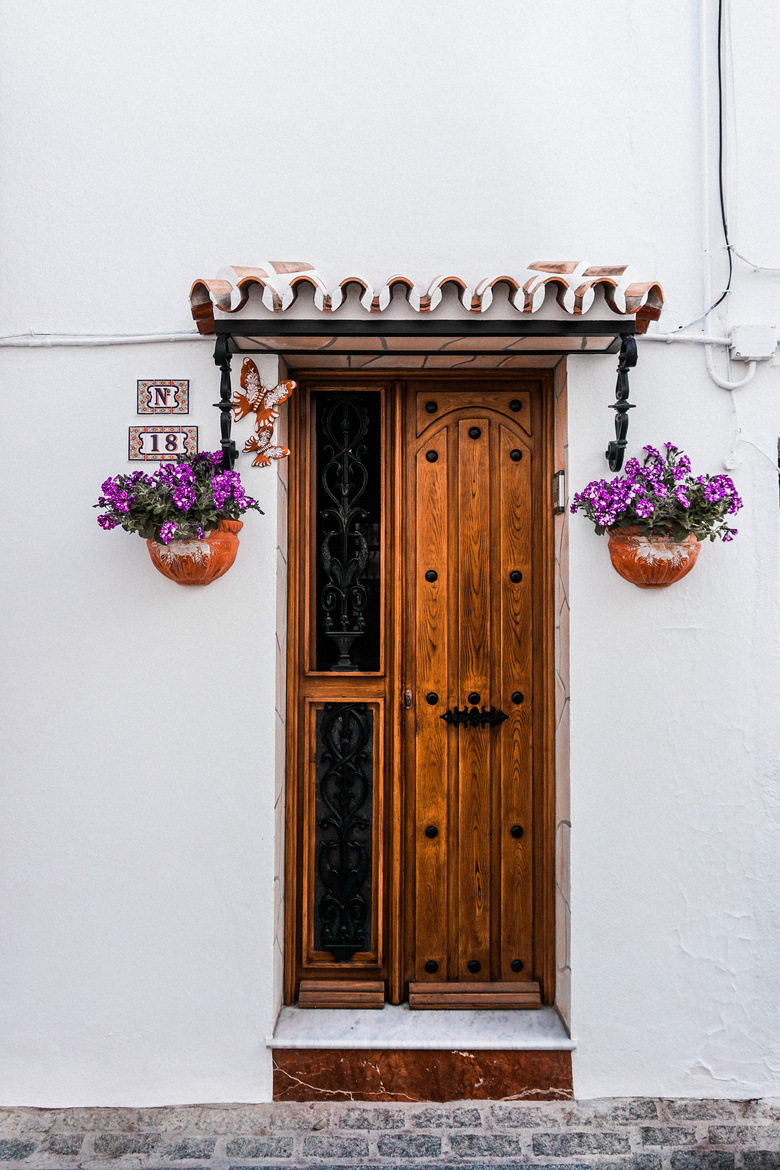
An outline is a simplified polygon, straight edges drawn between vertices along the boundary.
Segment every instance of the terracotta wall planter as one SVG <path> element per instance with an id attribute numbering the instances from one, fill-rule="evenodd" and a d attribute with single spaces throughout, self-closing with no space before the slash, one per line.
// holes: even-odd
<path id="1" fill-rule="evenodd" d="M 243 526 L 242 521 L 233 521 L 222 518 L 218 523 L 217 529 L 213 530 L 203 539 L 174 540 L 168 546 L 151 539 L 146 541 L 153 564 L 163 575 L 182 585 L 206 585 L 225 574 L 234 562 L 239 546 L 238 533 Z"/>
<path id="2" fill-rule="evenodd" d="M 644 536 L 637 527 L 609 529 L 609 550 L 613 567 L 625 579 L 642 588 L 664 588 L 683 578 L 691 571 L 697 559 L 701 545 L 695 535 L 689 534 L 682 542 L 675 542 L 671 534 L 659 533 Z"/>

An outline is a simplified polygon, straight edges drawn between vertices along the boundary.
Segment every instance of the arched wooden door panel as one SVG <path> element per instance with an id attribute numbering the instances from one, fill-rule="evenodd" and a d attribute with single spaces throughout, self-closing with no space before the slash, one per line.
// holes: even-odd
<path id="1" fill-rule="evenodd" d="M 532 673 L 534 559 L 532 538 L 533 454 L 528 435 L 529 395 L 514 396 L 490 411 L 468 394 L 448 394 L 444 401 L 417 390 L 419 432 L 421 402 L 428 424 L 407 445 L 410 470 L 408 515 L 413 519 L 407 563 L 407 592 L 414 605 L 410 626 L 415 635 L 408 658 L 413 704 L 404 721 L 408 744 L 408 823 L 412 829 L 414 868 L 409 909 L 415 924 L 410 980 L 484 982 L 524 980 L 533 969 L 533 766 Z M 523 428 L 508 407 L 511 402 L 525 409 Z M 465 719 L 492 716 L 498 721 L 473 725 Z M 445 722 L 446 712 L 458 712 L 464 723 Z"/>

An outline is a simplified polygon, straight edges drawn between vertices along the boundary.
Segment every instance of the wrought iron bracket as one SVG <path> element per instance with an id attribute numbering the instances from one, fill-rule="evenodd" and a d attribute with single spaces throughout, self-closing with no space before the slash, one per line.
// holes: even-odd
<path id="1" fill-rule="evenodd" d="M 238 454 L 236 443 L 231 439 L 232 416 L 233 405 L 232 400 L 231 377 L 230 369 L 231 365 L 231 354 L 229 348 L 229 335 L 218 335 L 216 342 L 214 356 L 215 363 L 221 371 L 220 392 L 220 402 L 213 404 L 220 412 L 222 463 L 223 470 L 232 470 L 236 462 Z"/>
<path id="2" fill-rule="evenodd" d="M 635 404 L 628 402 L 629 390 L 629 370 L 637 365 L 637 345 L 634 335 L 623 334 L 617 370 L 616 402 L 609 407 L 615 411 L 615 440 L 609 442 L 605 454 L 611 471 L 618 472 L 622 469 L 625 450 L 627 446 L 628 411 L 634 408 Z"/>
<path id="3" fill-rule="evenodd" d="M 488 710 L 483 706 L 481 710 L 476 706 L 469 708 L 465 705 L 462 710 L 456 707 L 454 711 L 448 710 L 439 717 L 450 725 L 475 727 L 499 725 L 509 717 L 504 712 L 493 707 Z"/>

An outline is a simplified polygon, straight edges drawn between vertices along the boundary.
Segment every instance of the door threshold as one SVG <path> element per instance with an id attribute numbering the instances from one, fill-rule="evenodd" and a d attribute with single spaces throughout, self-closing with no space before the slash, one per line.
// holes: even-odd
<path id="1" fill-rule="evenodd" d="M 468 1010 L 410 1010 L 408 1004 L 396 1005 L 386 1004 L 382 1010 L 305 1008 L 286 1006 L 281 1009 L 273 1036 L 265 1041 L 271 1049 L 345 1049 L 513 1051 L 525 1050 L 572 1051 L 576 1047 L 555 1007 L 543 1007 L 534 1011 L 522 1011 L 494 1009 Z"/>

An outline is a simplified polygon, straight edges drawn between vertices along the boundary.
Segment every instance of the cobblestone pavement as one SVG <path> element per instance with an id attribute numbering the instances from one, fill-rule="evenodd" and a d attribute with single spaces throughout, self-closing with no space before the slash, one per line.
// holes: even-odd
<path id="1" fill-rule="evenodd" d="M 209 1170 L 326 1170 L 362 1170 L 366 1167 L 389 1167 L 395 1170 L 480 1170 L 484 1168 L 572 1170 L 780 1170 L 780 1100 L 739 1101 L 631 1098 L 543 1104 L 466 1102 L 448 1105 L 334 1104 L 217 1105 L 139 1109 L 0 1109 L 0 1168 L 51 1170 L 185 1167 Z"/>

